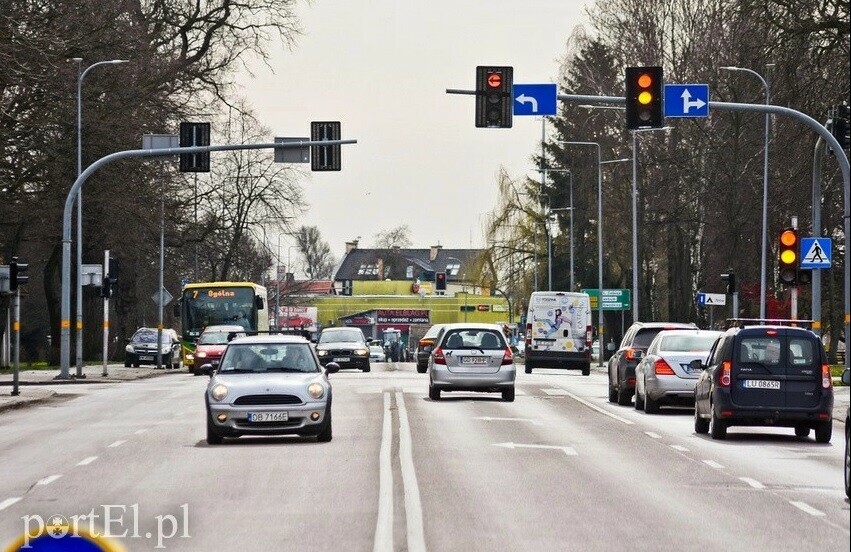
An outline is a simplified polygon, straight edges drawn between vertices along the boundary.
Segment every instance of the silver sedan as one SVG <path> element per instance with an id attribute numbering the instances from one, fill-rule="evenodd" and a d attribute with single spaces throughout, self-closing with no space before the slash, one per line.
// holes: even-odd
<path id="1" fill-rule="evenodd" d="M 513 401 L 515 397 L 515 383 L 516 373 L 512 351 L 506 342 L 501 326 L 493 324 L 456 323 L 444 325 L 437 337 L 435 347 L 428 360 L 429 385 L 429 397 L 433 400 L 440 400 L 441 392 L 450 391 L 500 392 L 504 401 Z"/>
<path id="2" fill-rule="evenodd" d="M 339 370 L 339 364 L 330 361 L 323 370 L 309 342 L 302 337 L 278 335 L 239 337 L 228 344 L 217 369 L 208 363 L 200 368 L 212 377 L 205 392 L 207 443 L 213 445 L 222 443 L 224 438 L 245 435 L 289 435 L 316 436 L 321 443 L 332 440 L 332 421 L 331 414 L 332 390 L 327 375 Z"/>
<path id="3" fill-rule="evenodd" d="M 636 384 L 635 409 L 642 410 L 650 414 L 657 413 L 664 403 L 694 407 L 695 386 L 701 371 L 692 369 L 688 364 L 694 360 L 705 361 L 714 342 L 722 334 L 718 331 L 680 329 L 660 331 L 649 346 L 646 354 L 636 367 Z"/>

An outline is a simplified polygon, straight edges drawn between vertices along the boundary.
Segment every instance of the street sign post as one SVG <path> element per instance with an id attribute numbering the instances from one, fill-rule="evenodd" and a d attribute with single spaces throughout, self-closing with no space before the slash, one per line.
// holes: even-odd
<path id="1" fill-rule="evenodd" d="M 602 296 L 602 310 L 631 310 L 631 299 L 630 290 L 626 289 L 604 289 Z M 594 288 L 592 289 L 583 289 L 582 292 L 588 294 L 590 298 L 590 306 L 592 311 L 599 310 L 599 304 L 600 296 L 599 289 Z"/>
<path id="2" fill-rule="evenodd" d="M 557 114 L 557 88 L 556 84 L 513 84 L 513 114 L 517 116 L 551 116 Z"/>
<path id="3" fill-rule="evenodd" d="M 696 301 L 698 305 L 703 307 L 710 306 L 726 306 L 726 295 L 722 294 L 698 292 L 696 296 Z"/>
<path id="4" fill-rule="evenodd" d="M 801 238 L 801 255 L 800 268 L 805 269 L 826 269 L 831 267 L 832 263 L 832 240 L 829 238 L 811 238 Z"/>
<path id="5" fill-rule="evenodd" d="M 709 113 L 709 88 L 707 84 L 664 84 L 664 113 L 665 117 L 708 117 Z"/>

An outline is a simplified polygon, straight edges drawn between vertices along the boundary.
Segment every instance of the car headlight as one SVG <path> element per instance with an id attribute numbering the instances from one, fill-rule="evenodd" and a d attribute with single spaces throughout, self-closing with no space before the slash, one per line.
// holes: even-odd
<path id="1" fill-rule="evenodd" d="M 324 350 L 318 350 L 317 353 L 317 355 L 321 357 L 326 356 L 328 355 L 328 351 Z"/>
<path id="2" fill-rule="evenodd" d="M 218 384 L 213 387 L 211 391 L 211 395 L 215 400 L 220 401 L 226 397 L 228 392 L 228 388 L 223 384 Z"/>
<path id="3" fill-rule="evenodd" d="M 364 355 L 368 355 L 369 353 L 370 352 L 366 349 L 357 349 L 353 352 L 357 355 L 363 356 Z"/>
<path id="4" fill-rule="evenodd" d="M 207 357 L 207 353 L 203 351 L 196 353 L 197 358 L 205 358 Z"/>
<path id="5" fill-rule="evenodd" d="M 191 353 L 187 353 L 186 355 L 186 359 L 188 360 L 192 360 L 194 359 L 194 355 Z"/>
<path id="6" fill-rule="evenodd" d="M 308 388 L 308 394 L 314 399 L 319 399 L 323 397 L 325 392 L 324 388 L 321 384 L 317 383 L 312 383 Z"/>
<path id="7" fill-rule="evenodd" d="M 132 345 L 128 345 L 125 347 L 125 351 L 131 353 L 135 352 L 134 351 L 134 349 Z"/>

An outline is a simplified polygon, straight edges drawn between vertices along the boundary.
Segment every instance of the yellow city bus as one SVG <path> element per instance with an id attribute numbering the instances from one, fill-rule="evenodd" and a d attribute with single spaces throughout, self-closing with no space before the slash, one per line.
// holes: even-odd
<path id="1" fill-rule="evenodd" d="M 182 363 L 190 369 L 194 368 L 194 353 L 198 337 L 206 326 L 225 324 L 242 324 L 250 331 L 269 331 L 269 322 L 267 292 L 266 287 L 250 282 L 204 282 L 185 284 L 176 310 L 181 322 Z"/>

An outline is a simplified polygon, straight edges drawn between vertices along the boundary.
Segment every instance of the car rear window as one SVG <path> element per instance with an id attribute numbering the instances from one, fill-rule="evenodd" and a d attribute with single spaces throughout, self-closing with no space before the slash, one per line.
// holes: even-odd
<path id="1" fill-rule="evenodd" d="M 454 330 L 447 332 L 443 342 L 443 347 L 449 349 L 471 349 L 494 350 L 504 349 L 506 345 L 501 332 L 490 330 Z"/>
<path id="2" fill-rule="evenodd" d="M 663 338 L 658 350 L 676 352 L 696 352 L 709 351 L 717 337 L 716 335 L 679 335 L 675 336 L 668 336 Z"/>
<path id="3" fill-rule="evenodd" d="M 779 337 L 775 336 L 760 336 L 756 337 L 746 337 L 741 340 L 739 346 L 739 353 L 738 357 L 741 362 L 756 362 L 768 366 L 779 365 L 781 357 L 781 341 Z"/>
<path id="4" fill-rule="evenodd" d="M 659 332 L 663 331 L 663 328 L 649 328 L 647 329 L 642 329 L 637 332 L 631 346 L 636 347 L 647 348 Z"/>

